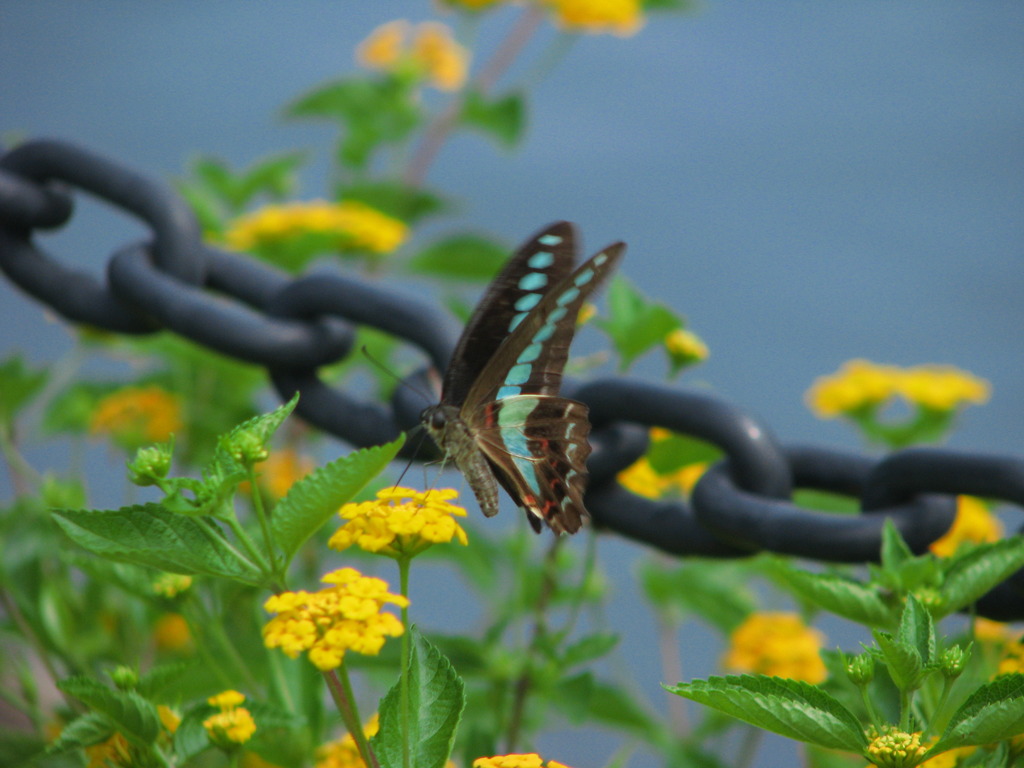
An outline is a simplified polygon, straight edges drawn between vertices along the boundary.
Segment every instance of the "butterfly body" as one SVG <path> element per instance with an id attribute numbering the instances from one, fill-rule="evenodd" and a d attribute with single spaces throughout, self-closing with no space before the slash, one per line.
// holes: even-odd
<path id="1" fill-rule="evenodd" d="M 586 461 L 591 449 L 587 440 L 590 428 L 586 405 L 557 395 L 580 307 L 619 261 L 625 247 L 620 242 L 608 247 L 574 270 L 574 232 L 571 225 L 561 221 L 538 233 L 519 249 L 485 293 L 461 337 L 444 378 L 440 403 L 423 411 L 422 424 L 466 477 L 485 515 L 497 514 L 499 485 L 523 508 L 536 531 L 544 521 L 557 533 L 577 531 L 587 514 L 582 498 L 587 476 Z"/>

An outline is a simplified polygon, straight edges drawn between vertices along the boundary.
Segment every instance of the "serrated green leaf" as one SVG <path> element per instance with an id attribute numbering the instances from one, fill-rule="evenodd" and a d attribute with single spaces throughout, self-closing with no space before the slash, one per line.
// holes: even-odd
<path id="1" fill-rule="evenodd" d="M 915 648 L 923 664 L 928 665 L 935 661 L 936 642 L 933 618 L 928 611 L 913 594 L 908 594 L 904 606 L 897 634 L 897 640 L 901 643 Z"/>
<path id="2" fill-rule="evenodd" d="M 274 539 L 289 561 L 308 538 L 334 515 L 342 505 L 349 501 L 384 469 L 402 447 L 405 439 L 404 435 L 390 443 L 360 450 L 331 462 L 297 481 L 275 507 L 271 525 Z"/>
<path id="3" fill-rule="evenodd" d="M 588 704 L 588 720 L 616 728 L 635 735 L 652 743 L 659 740 L 659 730 L 657 718 L 620 687 L 607 684 L 595 678 L 586 683 L 585 687 L 589 695 Z M 571 696 L 581 689 L 570 677 L 565 687 L 559 686 L 564 701 L 566 695 Z"/>
<path id="4" fill-rule="evenodd" d="M 46 749 L 47 754 L 59 754 L 97 744 L 105 740 L 111 736 L 115 729 L 110 719 L 105 715 L 98 712 L 90 712 L 77 718 L 63 728 L 58 737 L 49 744 Z"/>
<path id="5" fill-rule="evenodd" d="M 361 202 L 409 224 L 415 224 L 428 216 L 442 212 L 450 208 L 447 202 L 439 195 L 419 187 L 410 187 L 399 182 L 370 181 L 356 184 L 349 184 L 339 188 L 337 193 L 340 200 Z"/>
<path id="6" fill-rule="evenodd" d="M 714 708 L 757 727 L 794 739 L 824 747 L 859 752 L 865 747 L 867 742 L 860 724 L 855 715 L 832 696 L 819 688 L 801 681 L 748 675 L 711 678 L 673 686 L 664 686 L 668 691 Z"/>
<path id="7" fill-rule="evenodd" d="M 887 570 L 898 570 L 905 562 L 915 557 L 891 519 L 887 518 L 883 527 L 883 536 L 881 552 L 881 559 L 882 567 Z"/>
<path id="8" fill-rule="evenodd" d="M 775 572 L 784 583 L 798 596 L 815 606 L 870 627 L 892 627 L 896 616 L 883 599 L 876 588 L 837 575 L 810 573 L 796 568 L 787 563 L 780 563 Z"/>
<path id="9" fill-rule="evenodd" d="M 193 662 L 175 662 L 154 667 L 141 675 L 136 689 L 138 693 L 147 699 L 159 701 L 164 697 L 166 691 L 173 688 L 181 679 L 188 669 L 193 666 Z"/>
<path id="10" fill-rule="evenodd" d="M 424 249 L 409 264 L 410 271 L 421 274 L 430 274 L 448 278 L 479 281 L 488 281 L 494 276 L 507 259 L 508 249 L 500 243 L 485 236 L 469 233 L 450 235 L 435 242 Z"/>
<path id="11" fill-rule="evenodd" d="M 408 671 L 408 736 L 411 753 L 411 764 L 420 768 L 444 768 L 451 753 L 457 729 L 465 703 L 464 685 L 448 660 L 412 626 L 410 630 L 413 647 Z M 399 768 L 403 765 L 402 746 L 401 687 L 399 682 L 388 691 L 380 705 L 380 731 L 370 742 L 383 768 Z"/>
<path id="12" fill-rule="evenodd" d="M 942 564 L 945 572 L 941 592 L 943 601 L 939 618 L 957 611 L 975 602 L 984 594 L 1024 566 L 1024 537 L 1014 536 L 995 542 L 976 545 Z"/>
<path id="13" fill-rule="evenodd" d="M 194 518 L 169 512 L 154 503 L 111 511 L 59 510 L 53 513 L 57 523 L 72 540 L 92 552 L 115 560 L 187 575 L 201 574 L 228 578 L 254 585 L 263 584 L 260 571 L 227 541 L 212 524 L 205 524 Z"/>
<path id="14" fill-rule="evenodd" d="M 479 129 L 509 148 L 515 146 L 521 138 L 525 127 L 525 102 L 521 94 L 512 94 L 496 99 L 489 99 L 478 91 L 469 89 L 465 94 L 460 118 L 463 124 Z"/>
<path id="15" fill-rule="evenodd" d="M 217 710 L 204 702 L 184 711 L 181 720 L 173 736 L 173 742 L 174 752 L 183 763 L 202 752 L 212 747 L 212 743 L 202 722 Z"/>
<path id="16" fill-rule="evenodd" d="M 134 692 L 113 690 L 90 678 L 82 677 L 73 677 L 62 681 L 57 685 L 61 690 L 78 699 L 94 710 L 108 717 L 115 725 L 119 731 L 132 741 L 142 744 L 151 744 L 160 733 L 160 720 L 155 706 Z"/>
<path id="17" fill-rule="evenodd" d="M 1003 740 L 1024 732 L 1024 674 L 1015 673 L 1001 676 L 977 689 L 954 714 L 941 737 L 927 754 L 931 755 L 958 747 L 989 744 Z"/>
<path id="18" fill-rule="evenodd" d="M 924 671 L 923 660 L 916 646 L 898 639 L 890 633 L 876 630 L 873 634 L 883 657 L 888 671 L 895 684 L 902 690 L 913 690 L 919 687 Z"/>

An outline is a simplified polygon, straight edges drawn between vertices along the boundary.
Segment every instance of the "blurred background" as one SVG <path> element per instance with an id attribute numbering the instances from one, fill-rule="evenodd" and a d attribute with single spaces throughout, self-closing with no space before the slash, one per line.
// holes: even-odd
<path id="1" fill-rule="evenodd" d="M 891 364 L 951 363 L 989 380 L 994 392 L 987 406 L 968 409 L 951 443 L 966 449 L 1020 454 L 1024 423 L 1022 322 L 1024 213 L 1024 7 L 1018 2 L 824 2 L 711 0 L 685 15 L 653 15 L 635 37 L 582 36 L 558 67 L 530 94 L 528 128 L 523 145 L 510 153 L 475 135 L 461 135 L 444 147 L 427 180 L 462 205 L 431 232 L 476 227 L 513 244 L 555 218 L 577 222 L 589 253 L 617 238 L 630 244 L 622 270 L 643 292 L 682 312 L 711 349 L 711 359 L 685 376 L 680 386 L 708 387 L 761 416 L 781 440 L 860 446 L 852 428 L 814 418 L 802 398 L 810 382 L 855 356 Z M 164 179 L 183 176 L 189 158 L 202 151 L 241 167 L 268 153 L 303 147 L 314 152 L 299 198 L 323 197 L 331 128 L 279 119 L 282 106 L 322 81 L 353 71 L 353 49 L 375 26 L 401 16 L 416 22 L 438 14 L 427 1 L 350 2 L 126 4 L 0 1 L 0 130 L 9 136 L 66 138 Z M 623 656 L 649 699 L 659 705 L 657 660 L 645 656 L 652 620 L 635 602 L 631 565 L 650 554 L 630 544 L 604 539 L 601 551 L 618 594 L 608 621 L 624 634 Z M 74 344 L 63 323 L 0 279 L 0 359 L 20 350 L 35 366 L 55 361 Z M 76 215 L 67 229 L 39 240 L 52 254 L 99 272 L 115 247 L 144 233 L 140 225 L 80 196 Z M 549 755 L 574 765 L 600 765 L 615 743 L 568 730 L 544 738 Z M 84 459 L 97 506 L 120 504 L 121 459 L 98 447 Z M 720 650 L 697 627 L 683 664 L 689 675 L 706 674 Z M 66 445 L 56 441 L 25 447 L 35 467 L 62 469 L 68 461 Z M 481 50 L 492 50 L 519 9 L 489 15 L 479 30 Z M 792 748 L 774 741 L 758 765 L 791 765 Z M 655 359 L 641 361 L 635 375 L 659 380 L 665 367 Z M 451 605 L 439 605 L 423 624 L 449 619 Z M 12 496 L 7 476 L 0 477 L 0 500 Z M 514 69 L 504 86 L 528 73 Z"/>

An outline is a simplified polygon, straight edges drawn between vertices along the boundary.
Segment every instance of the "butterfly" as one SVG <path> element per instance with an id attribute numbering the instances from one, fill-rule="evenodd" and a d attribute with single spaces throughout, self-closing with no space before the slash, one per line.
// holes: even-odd
<path id="1" fill-rule="evenodd" d="M 580 310 L 585 300 L 613 270 L 625 251 L 624 243 L 613 243 L 574 269 L 576 253 L 574 226 L 567 222 L 557 222 L 543 229 L 521 246 L 491 283 L 463 331 L 443 379 L 440 403 L 422 411 L 422 424 L 447 457 L 451 458 L 466 478 L 484 514 L 489 517 L 498 513 L 498 484 L 504 489 L 524 512 L 535 531 L 540 532 L 542 520 L 556 533 L 575 533 L 588 515 L 582 499 L 587 479 L 586 459 L 590 455 L 588 409 L 585 404 L 559 396 L 560 383 Z"/>

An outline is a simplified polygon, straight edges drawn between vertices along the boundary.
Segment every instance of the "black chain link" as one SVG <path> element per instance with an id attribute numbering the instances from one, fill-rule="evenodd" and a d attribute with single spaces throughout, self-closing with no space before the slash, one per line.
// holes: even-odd
<path id="1" fill-rule="evenodd" d="M 300 391 L 299 414 L 307 421 L 357 447 L 383 443 L 418 425 L 426 391 L 434 391 L 457 339 L 457 330 L 434 305 L 378 284 L 332 273 L 293 278 L 262 263 L 204 245 L 191 210 L 169 187 L 110 159 L 63 141 L 39 140 L 26 143 L 0 157 L 0 267 L 12 282 L 71 321 L 119 333 L 146 334 L 166 329 L 232 357 L 266 367 L 282 399 Z M 953 523 L 957 494 L 975 494 L 1024 506 L 1024 459 L 929 448 L 906 449 L 879 460 L 850 452 L 812 446 L 781 446 L 764 423 L 720 397 L 621 378 L 564 383 L 564 394 L 589 404 L 592 426 L 591 483 L 585 500 L 596 525 L 672 554 L 722 558 L 741 557 L 764 551 L 838 563 L 877 562 L 884 520 L 891 519 L 915 552 L 922 552 Z M 74 209 L 69 187 L 82 189 L 141 218 L 152 229 L 153 240 L 121 248 L 109 261 L 106 282 L 45 255 L 32 241 L 32 231 L 58 228 L 69 220 Z M 369 325 L 421 348 L 431 364 L 408 378 L 411 387 L 397 387 L 390 403 L 367 402 L 322 383 L 317 369 L 352 353 L 355 325 Z M 703 474 L 689 501 L 655 501 L 634 495 L 616 482 L 616 475 L 645 453 L 652 425 L 695 437 L 720 448 L 726 458 Z M 1024 570 L 986 595 L 978 605 L 979 613 L 999 620 L 1024 619 Z M 790 501 L 794 488 L 817 489 L 860 499 L 862 514 L 853 517 L 799 508 Z M 423 459 L 437 455 L 434 448 L 410 440 L 404 454 Z"/>

